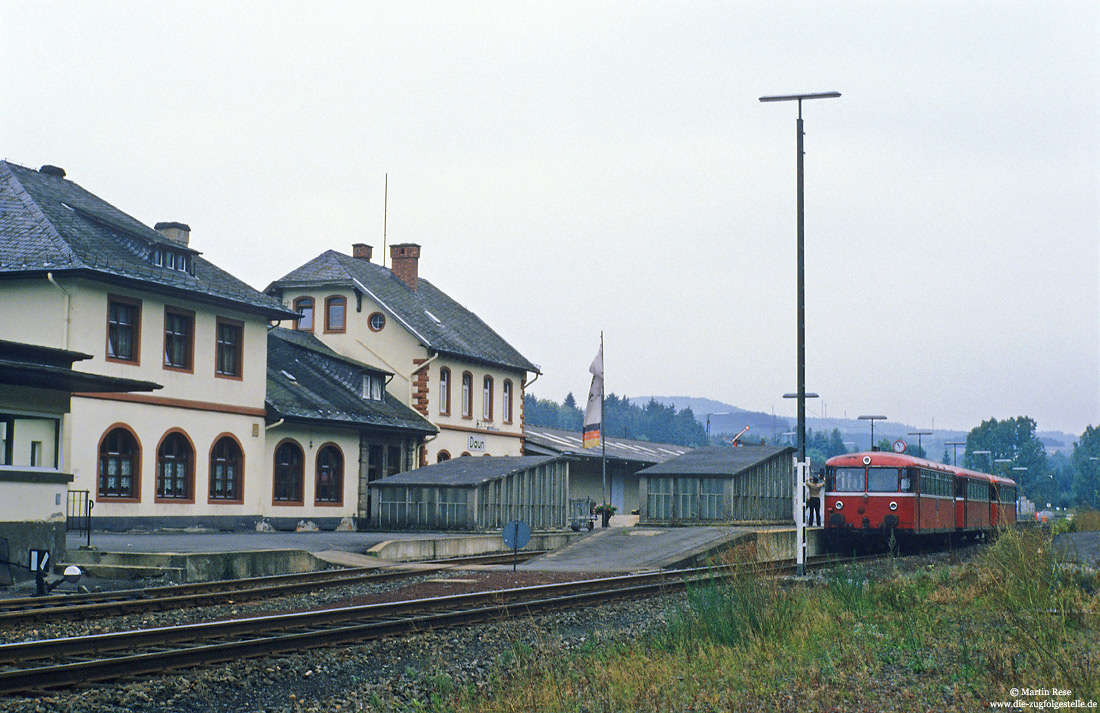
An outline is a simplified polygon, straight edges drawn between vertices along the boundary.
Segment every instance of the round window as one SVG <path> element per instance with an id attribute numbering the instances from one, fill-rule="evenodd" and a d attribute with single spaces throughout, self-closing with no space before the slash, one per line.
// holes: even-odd
<path id="1" fill-rule="evenodd" d="M 368 325 L 372 331 L 381 331 L 384 327 L 386 323 L 386 318 L 381 312 L 375 312 L 370 315 L 368 319 Z"/>

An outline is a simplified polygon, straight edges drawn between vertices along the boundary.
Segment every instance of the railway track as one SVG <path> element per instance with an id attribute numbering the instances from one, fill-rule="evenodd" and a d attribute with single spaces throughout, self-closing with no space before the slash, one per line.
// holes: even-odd
<path id="1" fill-rule="evenodd" d="M 76 637 L 21 642 L 0 646 L 0 695 L 91 683 L 254 657 L 275 655 L 315 648 L 350 644 L 433 629 L 468 625 L 541 612 L 580 607 L 613 600 L 640 597 L 673 590 L 715 576 L 710 567 L 672 572 L 660 572 L 387 603 L 348 607 Z"/>
<path id="2" fill-rule="evenodd" d="M 509 563 L 513 561 L 513 553 L 505 555 L 487 555 L 420 562 L 418 567 L 354 568 L 262 577 L 88 593 L 77 593 L 40 597 L 0 599 L 0 626 L 33 621 L 46 621 L 110 616 L 265 599 L 306 591 L 352 584 L 372 584 L 410 577 L 450 568 L 479 564 Z M 521 561 L 544 553 L 538 550 L 519 554 Z"/>
<path id="3" fill-rule="evenodd" d="M 347 645 L 430 630 L 463 626 L 668 592 L 723 576 L 732 569 L 693 568 L 384 603 L 339 607 L 293 613 L 7 644 L 0 646 L 0 696 L 134 677 L 249 658 L 272 656 L 310 649 Z M 752 564 L 743 567 L 772 574 L 794 571 L 793 560 L 762 565 Z M 850 563 L 854 560 L 828 556 L 810 558 L 806 565 L 813 567 Z M 882 559 L 878 556 L 856 560 Z"/>

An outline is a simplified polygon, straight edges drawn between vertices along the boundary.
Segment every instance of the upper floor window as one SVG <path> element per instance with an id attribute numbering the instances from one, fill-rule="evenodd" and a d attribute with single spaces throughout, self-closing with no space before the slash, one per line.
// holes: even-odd
<path id="1" fill-rule="evenodd" d="M 273 491 L 273 500 L 277 502 L 298 503 L 303 503 L 303 463 L 304 459 L 302 450 L 298 444 L 292 441 L 288 441 L 281 444 L 276 448 L 274 456 Z"/>
<path id="2" fill-rule="evenodd" d="M 367 372 L 363 374 L 362 378 L 363 390 L 363 397 L 367 399 L 379 401 L 384 400 L 384 377 L 379 374 L 375 374 Z"/>
<path id="3" fill-rule="evenodd" d="M 493 419 L 493 378 L 486 375 L 483 379 L 483 401 L 482 416 L 483 420 L 490 421 Z"/>
<path id="4" fill-rule="evenodd" d="M 294 311 L 300 315 L 295 328 L 302 331 L 312 331 L 314 326 L 314 299 L 307 297 L 299 298 L 294 301 Z"/>
<path id="5" fill-rule="evenodd" d="M 187 370 L 192 370 L 194 323 L 194 313 L 187 311 L 170 308 L 165 309 L 165 332 L 164 367 Z"/>
<path id="6" fill-rule="evenodd" d="M 121 297 L 111 296 L 108 300 L 107 339 L 107 359 L 132 362 L 138 362 L 139 346 L 141 302 Z"/>
<path id="7" fill-rule="evenodd" d="M 324 446 L 318 451 L 316 461 L 316 477 L 315 500 L 319 503 L 341 503 L 343 491 L 343 455 L 337 446 L 330 444 Z"/>
<path id="8" fill-rule="evenodd" d="M 344 332 L 346 327 L 346 298 L 341 296 L 333 296 L 326 299 L 325 306 L 325 332 Z"/>
<path id="9" fill-rule="evenodd" d="M 243 324 L 239 322 L 218 318 L 216 326 L 216 374 L 221 376 L 242 377 Z"/>
<path id="10" fill-rule="evenodd" d="M 224 436 L 216 442 L 211 452 L 210 469 L 209 498 L 213 500 L 240 500 L 242 496 L 241 484 L 243 456 L 241 449 L 236 440 L 228 436 Z"/>
<path id="11" fill-rule="evenodd" d="M 157 455 L 157 481 L 156 498 L 161 499 L 192 499 L 193 450 L 187 438 L 178 431 L 167 435 L 162 442 Z"/>
<path id="12" fill-rule="evenodd" d="M 441 367 L 439 373 L 439 411 L 440 415 L 450 415 L 450 403 L 451 373 L 449 368 L 445 367 Z"/>
<path id="13" fill-rule="evenodd" d="M 507 378 L 503 383 L 502 388 L 502 419 L 504 423 L 509 424 L 513 422 L 513 382 Z"/>
<path id="14" fill-rule="evenodd" d="M 368 326 L 371 330 L 376 332 L 380 331 L 385 327 L 386 321 L 385 315 L 380 312 L 375 312 L 368 316 Z"/>
<path id="15" fill-rule="evenodd" d="M 102 498 L 138 498 L 138 479 L 140 460 L 140 448 L 136 439 L 130 431 L 122 427 L 116 427 L 106 434 L 100 444 L 97 494 Z"/>
<path id="16" fill-rule="evenodd" d="M 462 418 L 468 419 L 472 417 L 472 374 L 469 372 L 464 372 L 462 376 L 461 395 L 461 412 Z"/>

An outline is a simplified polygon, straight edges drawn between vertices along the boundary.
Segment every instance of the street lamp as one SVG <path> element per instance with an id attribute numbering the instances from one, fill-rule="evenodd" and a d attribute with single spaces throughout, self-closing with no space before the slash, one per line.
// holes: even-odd
<path id="1" fill-rule="evenodd" d="M 921 436 L 926 435 L 931 435 L 934 433 L 931 431 L 917 431 L 908 433 L 910 436 L 914 435 L 918 436 L 918 451 L 923 454 L 923 450 L 921 444 Z"/>
<path id="2" fill-rule="evenodd" d="M 805 461 L 805 374 L 804 245 L 804 135 L 802 113 L 802 101 L 812 99 L 835 98 L 840 96 L 840 92 L 827 92 L 791 95 L 780 95 L 760 97 L 760 102 L 798 101 L 798 116 L 796 124 L 797 152 L 797 178 L 796 201 L 797 237 L 797 393 L 798 402 L 797 423 L 799 451 L 798 456 L 800 463 Z"/>
<path id="3" fill-rule="evenodd" d="M 953 453 L 953 465 L 957 467 L 957 447 L 966 445 L 966 442 L 952 441 L 954 442 L 946 442 L 945 445 L 952 447 Z"/>
<path id="4" fill-rule="evenodd" d="M 989 456 L 991 464 L 990 466 L 990 470 L 993 470 L 993 465 L 992 452 L 989 450 L 976 450 L 971 452 L 972 455 L 985 455 Z"/>
<path id="5" fill-rule="evenodd" d="M 886 420 L 886 415 L 859 415 L 857 420 L 866 420 L 870 421 L 871 427 L 870 433 L 871 437 L 870 448 L 871 451 L 875 450 L 875 444 L 873 436 L 874 420 Z"/>

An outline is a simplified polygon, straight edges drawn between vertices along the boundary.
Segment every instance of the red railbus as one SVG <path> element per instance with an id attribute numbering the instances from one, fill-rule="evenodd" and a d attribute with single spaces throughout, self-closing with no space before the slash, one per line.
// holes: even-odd
<path id="1" fill-rule="evenodd" d="M 838 456 L 828 460 L 825 467 L 826 483 L 824 515 L 824 525 L 831 541 L 835 543 L 845 538 L 887 539 L 891 536 L 937 536 L 977 537 L 1001 525 L 1016 525 L 1016 483 L 1009 479 L 896 453 L 873 451 Z"/>

